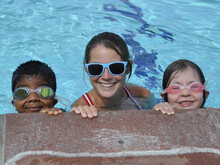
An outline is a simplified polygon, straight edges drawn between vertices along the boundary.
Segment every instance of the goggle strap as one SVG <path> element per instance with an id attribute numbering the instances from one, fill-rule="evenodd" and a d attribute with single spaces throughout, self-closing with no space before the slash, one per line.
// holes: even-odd
<path id="1" fill-rule="evenodd" d="M 164 90 L 159 93 L 162 94 L 168 93 Z"/>
<path id="2" fill-rule="evenodd" d="M 13 95 L 12 97 L 11 95 L 9 98 L 10 101 L 13 101 L 14 99 Z"/>
<path id="3" fill-rule="evenodd" d="M 57 96 L 53 97 L 58 100 L 62 105 L 66 107 L 70 107 L 71 106 L 71 102 L 67 99 L 63 97 L 55 95 Z M 13 101 L 14 99 L 14 97 L 12 96 L 8 98 L 10 99 L 8 100 Z M 63 100 L 65 100 L 65 101 L 69 103 L 67 104 L 65 104 Z"/>
<path id="4" fill-rule="evenodd" d="M 203 86 L 204 86 L 209 82 L 211 78 L 209 78 L 204 82 Z M 160 94 L 164 94 L 167 93 L 166 90 L 164 90 L 160 92 Z"/>
<path id="5" fill-rule="evenodd" d="M 211 78 L 208 78 L 203 85 L 205 86 L 209 81 Z"/>
<path id="6" fill-rule="evenodd" d="M 67 99 L 61 96 L 57 96 L 56 94 L 55 99 L 57 99 L 63 106 L 68 107 L 72 106 L 71 105 L 71 104 L 70 100 Z M 67 104 L 65 103 L 63 102 L 67 102 Z"/>

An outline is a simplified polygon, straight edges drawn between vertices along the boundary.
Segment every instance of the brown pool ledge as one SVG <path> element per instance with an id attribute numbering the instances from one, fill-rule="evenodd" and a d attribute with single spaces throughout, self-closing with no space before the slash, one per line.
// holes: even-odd
<path id="1" fill-rule="evenodd" d="M 50 116 L 46 114 L 12 114 L 0 115 L 0 164 L 11 165 L 53 165 L 96 164 L 105 164 L 117 165 L 128 164 L 132 165 L 136 164 L 163 165 L 220 165 L 220 109 L 208 108 L 209 109 L 185 110 L 179 110 L 172 116 L 165 115 L 159 112 L 151 110 L 141 111 L 134 110 L 124 111 L 107 111 L 99 112 L 99 117 L 92 119 L 83 119 L 79 116 L 73 113 L 64 113 L 58 116 Z"/>

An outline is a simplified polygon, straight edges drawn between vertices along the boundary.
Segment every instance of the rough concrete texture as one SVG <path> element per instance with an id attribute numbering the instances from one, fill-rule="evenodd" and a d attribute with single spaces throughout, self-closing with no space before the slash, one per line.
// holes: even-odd
<path id="1" fill-rule="evenodd" d="M 5 116 L 1 115 L 0 116 L 0 165 L 4 164 L 3 163 L 4 157 L 4 141 L 5 137 L 4 139 L 5 132 L 4 134 L 5 128 Z"/>
<path id="2" fill-rule="evenodd" d="M 54 164 L 162 164 L 166 165 L 171 164 L 179 165 L 196 164 L 208 164 L 219 165 L 220 159 L 220 129 L 219 125 L 220 109 L 201 109 L 197 110 L 179 110 L 172 117 L 153 110 L 139 111 L 132 110 L 126 111 L 105 111 L 99 112 L 99 117 L 92 119 L 83 119 L 79 116 L 73 113 L 64 113 L 58 116 L 50 116 L 46 114 L 9 114 L 5 115 L 5 127 L 4 160 L 5 164 L 16 164 L 20 165 L 31 164 L 35 165 Z"/>

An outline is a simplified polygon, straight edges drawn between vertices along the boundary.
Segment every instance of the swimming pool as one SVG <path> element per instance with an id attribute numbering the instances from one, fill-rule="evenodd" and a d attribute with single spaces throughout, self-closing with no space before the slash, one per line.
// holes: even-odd
<path id="1" fill-rule="evenodd" d="M 128 45 L 134 61 L 133 75 L 128 82 L 145 86 L 153 92 L 160 102 L 161 100 L 158 92 L 161 91 L 161 82 L 164 69 L 173 61 L 183 58 L 191 60 L 198 64 L 204 72 L 206 79 L 210 77 L 211 79 L 207 85 L 210 94 L 205 107 L 211 107 L 220 108 L 219 96 L 220 86 L 219 82 L 220 78 L 216 75 L 220 70 L 220 20 L 220 0 L 197 0 L 193 1 L 177 0 L 159 0 L 155 1 L 145 0 L 107 0 L 96 1 L 82 0 L 67 0 L 63 1 L 57 0 L 43 0 L 35 1 L 25 0 L 21 1 L 11 0 L 9 1 L 0 1 L 0 77 L 1 81 L 0 90 L 0 114 L 11 113 L 16 112 L 10 102 L 9 98 L 11 95 L 11 81 L 12 73 L 18 65 L 31 59 L 43 61 L 52 67 L 57 76 L 57 95 L 63 96 L 73 101 L 91 88 L 88 77 L 83 71 L 83 56 L 85 47 L 87 43 L 94 35 L 104 31 L 110 31 L 118 34 L 124 38 Z M 56 107 L 63 107 L 60 103 Z"/>

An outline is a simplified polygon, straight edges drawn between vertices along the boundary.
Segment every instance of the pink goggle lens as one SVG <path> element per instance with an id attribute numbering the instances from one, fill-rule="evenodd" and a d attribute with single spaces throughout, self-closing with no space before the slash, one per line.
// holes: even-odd
<path id="1" fill-rule="evenodd" d="M 177 84 L 173 84 L 169 86 L 169 87 L 165 89 L 166 93 L 178 93 L 183 89 L 190 89 L 191 92 L 193 92 L 197 93 L 202 92 L 205 88 L 205 86 L 201 84 L 197 83 L 193 83 L 188 86 L 186 86 L 182 87 L 181 85 Z"/>

